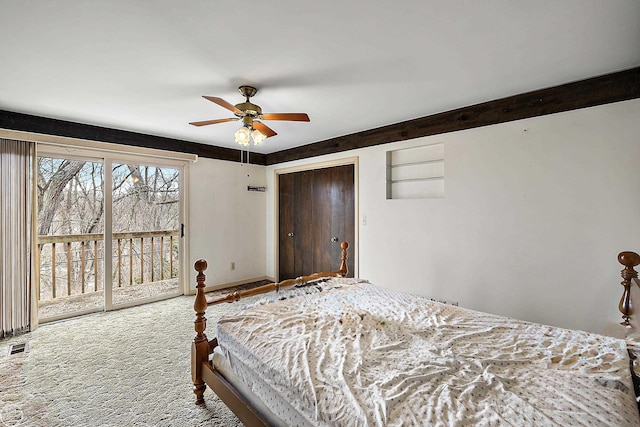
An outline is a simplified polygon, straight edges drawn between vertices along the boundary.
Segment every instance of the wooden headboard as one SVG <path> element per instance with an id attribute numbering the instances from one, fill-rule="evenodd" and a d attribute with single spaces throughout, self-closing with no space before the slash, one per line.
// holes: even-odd
<path id="1" fill-rule="evenodd" d="M 640 317 L 636 312 L 636 306 L 640 307 L 640 282 L 638 279 L 638 272 L 633 268 L 640 264 L 640 255 L 634 252 L 626 251 L 618 254 L 618 260 L 624 267 L 620 274 L 623 279 L 621 284 L 624 288 L 623 294 L 619 304 L 619 309 L 622 314 L 623 322 L 620 324 L 628 328 L 626 336 L 640 334 Z"/>

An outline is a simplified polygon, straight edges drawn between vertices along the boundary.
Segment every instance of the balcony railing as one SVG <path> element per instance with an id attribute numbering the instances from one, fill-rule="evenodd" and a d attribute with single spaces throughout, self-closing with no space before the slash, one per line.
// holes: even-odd
<path id="1" fill-rule="evenodd" d="M 80 235 L 38 236 L 37 247 L 37 259 L 40 269 L 38 295 L 40 301 L 55 299 L 61 297 L 101 291 L 104 287 L 100 271 L 104 254 L 104 234 L 82 234 Z M 163 230 L 161 231 L 113 233 L 112 274 L 113 287 L 117 288 L 155 282 L 175 278 L 178 273 L 175 263 L 178 258 L 178 230 Z"/>

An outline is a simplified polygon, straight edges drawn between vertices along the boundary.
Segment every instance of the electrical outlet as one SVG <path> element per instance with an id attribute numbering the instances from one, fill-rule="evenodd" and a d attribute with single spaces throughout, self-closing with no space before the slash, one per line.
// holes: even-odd
<path id="1" fill-rule="evenodd" d="M 235 270 L 235 262 L 231 262 L 230 267 L 231 270 Z"/>

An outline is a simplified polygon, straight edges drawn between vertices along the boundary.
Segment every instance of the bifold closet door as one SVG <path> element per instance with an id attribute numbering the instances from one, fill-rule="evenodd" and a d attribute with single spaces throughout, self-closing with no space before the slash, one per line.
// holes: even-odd
<path id="1" fill-rule="evenodd" d="M 296 277 L 314 272 L 335 270 L 339 265 L 340 242 L 346 240 L 353 244 L 355 234 L 354 169 L 353 165 L 339 166 L 279 175 L 279 280 Z M 349 259 L 349 269 L 353 272 L 353 262 Z"/>
<path id="2" fill-rule="evenodd" d="M 355 169 L 353 164 L 333 168 L 334 196 L 331 237 L 332 235 L 332 247 L 330 253 L 330 257 L 327 261 L 331 267 L 331 269 L 335 269 L 339 267 L 340 242 L 347 241 L 351 246 L 347 263 L 349 272 L 348 277 L 354 277 L 354 263 L 356 246 L 355 237 L 355 223 L 356 219 L 355 202 Z"/>
<path id="3" fill-rule="evenodd" d="M 318 169 L 314 171 L 313 184 L 313 200 L 314 226 L 312 230 L 313 234 L 313 271 L 327 271 L 334 270 L 339 267 L 340 242 L 347 241 L 354 245 L 354 170 L 353 165 L 345 165 L 330 168 Z M 353 272 L 353 265 L 350 260 L 349 268 Z"/>
<path id="4" fill-rule="evenodd" d="M 280 280 L 297 277 L 301 275 L 308 274 L 313 270 L 314 220 L 313 193 L 313 171 L 304 171 L 280 175 L 279 180 L 279 276 Z"/>

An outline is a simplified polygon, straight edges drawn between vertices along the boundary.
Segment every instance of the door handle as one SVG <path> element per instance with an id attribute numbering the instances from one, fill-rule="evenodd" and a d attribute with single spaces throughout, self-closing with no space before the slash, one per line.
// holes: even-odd
<path id="1" fill-rule="evenodd" d="M 338 238 L 336 237 L 332 237 L 331 240 L 331 242 L 338 242 Z"/>
<path id="2" fill-rule="evenodd" d="M 289 232 L 291 233 L 288 233 L 288 237 L 294 237 L 294 233 L 293 232 Z"/>

